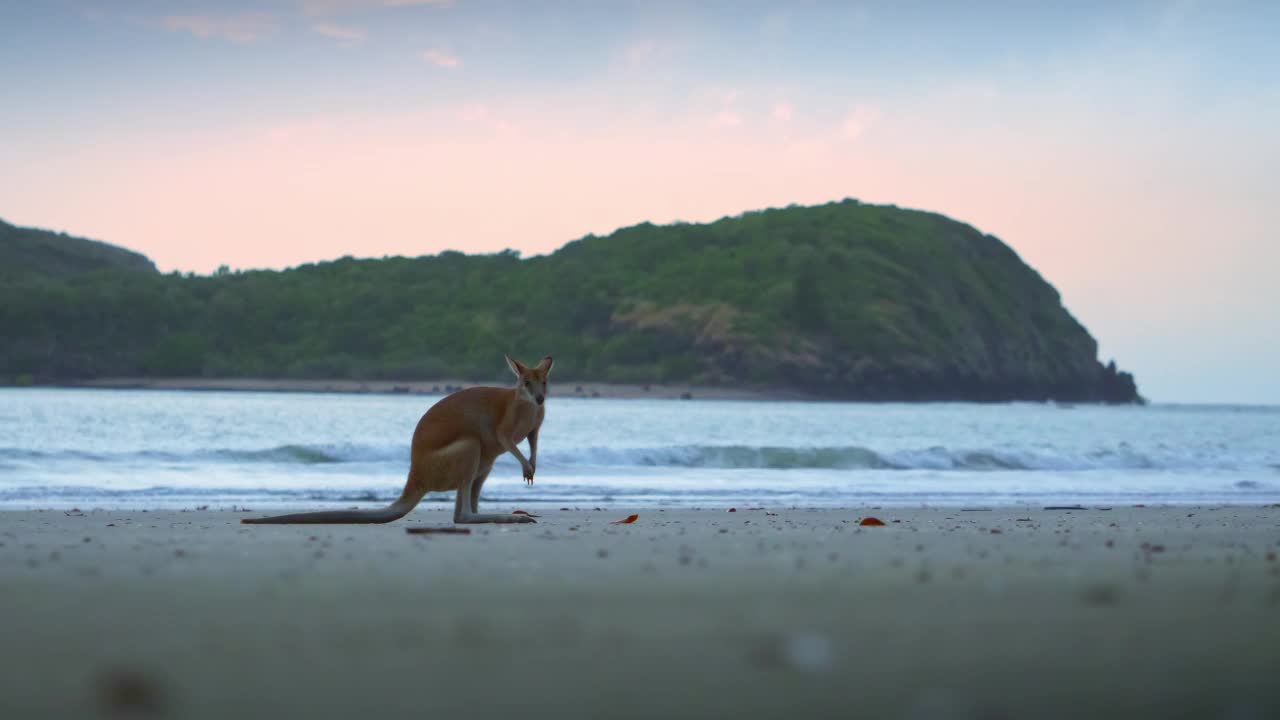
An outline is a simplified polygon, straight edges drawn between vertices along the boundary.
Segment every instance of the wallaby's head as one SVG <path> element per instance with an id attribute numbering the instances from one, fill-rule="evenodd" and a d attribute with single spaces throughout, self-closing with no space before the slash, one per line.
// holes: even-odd
<path id="1" fill-rule="evenodd" d="M 547 395 L 548 387 L 548 375 L 554 362 L 551 356 L 544 357 L 537 366 L 530 368 L 508 356 L 504 356 L 508 365 L 517 378 L 517 392 L 526 399 L 539 405 L 543 404 Z"/>

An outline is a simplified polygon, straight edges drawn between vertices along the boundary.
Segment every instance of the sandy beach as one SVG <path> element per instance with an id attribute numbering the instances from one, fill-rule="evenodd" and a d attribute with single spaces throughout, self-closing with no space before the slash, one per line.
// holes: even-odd
<path id="1" fill-rule="evenodd" d="M 1276 717 L 1280 710 L 1280 507 L 1119 507 L 1108 510 L 857 508 L 815 511 L 793 509 L 641 510 L 633 525 L 610 524 L 634 511 L 612 507 L 544 512 L 536 525 L 474 527 L 470 535 L 411 535 L 406 528 L 451 525 L 446 509 L 422 508 L 400 523 L 381 526 L 244 526 L 237 511 L 0 511 L 0 717 L 99 717 L 118 712 L 161 717 L 750 717 Z M 883 528 L 858 525 L 868 515 L 885 521 Z"/>

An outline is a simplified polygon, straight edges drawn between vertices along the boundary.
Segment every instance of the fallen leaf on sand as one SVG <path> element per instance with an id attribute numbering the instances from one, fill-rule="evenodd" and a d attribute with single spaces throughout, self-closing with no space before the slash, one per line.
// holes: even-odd
<path id="1" fill-rule="evenodd" d="M 877 518 L 873 517 L 868 517 L 862 519 L 859 523 L 860 526 L 883 526 L 887 524 Z"/>
<path id="2" fill-rule="evenodd" d="M 630 524 L 635 522 L 638 518 L 638 514 L 632 514 L 624 519 L 612 522 L 611 524 Z"/>
<path id="3" fill-rule="evenodd" d="M 532 514 L 526 511 L 517 509 L 512 512 L 512 514 L 517 515 L 526 515 L 534 518 L 541 517 L 538 515 Z"/>

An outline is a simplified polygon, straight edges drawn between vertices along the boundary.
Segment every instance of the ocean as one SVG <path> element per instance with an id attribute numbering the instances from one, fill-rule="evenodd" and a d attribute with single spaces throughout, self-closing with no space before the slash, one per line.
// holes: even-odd
<path id="1" fill-rule="evenodd" d="M 1141 407 L 1058 406 L 1051 404 L 887 404 L 555 398 L 548 400 L 535 485 L 525 486 L 515 460 L 501 457 L 485 487 L 485 507 L 821 507 L 867 505 L 931 505 L 1280 503 L 1280 407 L 1160 405 Z M 0 388 L 0 508 L 194 508 L 198 507 L 315 508 L 390 502 L 403 487 L 414 425 L 436 396 L 387 395 Z M 451 493 L 429 495 L 426 503 L 453 503 Z"/>

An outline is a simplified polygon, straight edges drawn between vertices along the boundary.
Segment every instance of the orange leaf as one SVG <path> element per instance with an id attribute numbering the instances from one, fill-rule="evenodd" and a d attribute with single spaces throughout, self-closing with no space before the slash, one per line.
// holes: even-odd
<path id="1" fill-rule="evenodd" d="M 624 519 L 612 522 L 611 524 L 630 524 L 635 522 L 638 518 L 638 514 L 632 514 Z"/>
<path id="2" fill-rule="evenodd" d="M 873 517 L 869 517 L 862 519 L 859 523 L 860 526 L 883 526 L 886 524 L 877 518 Z"/>

